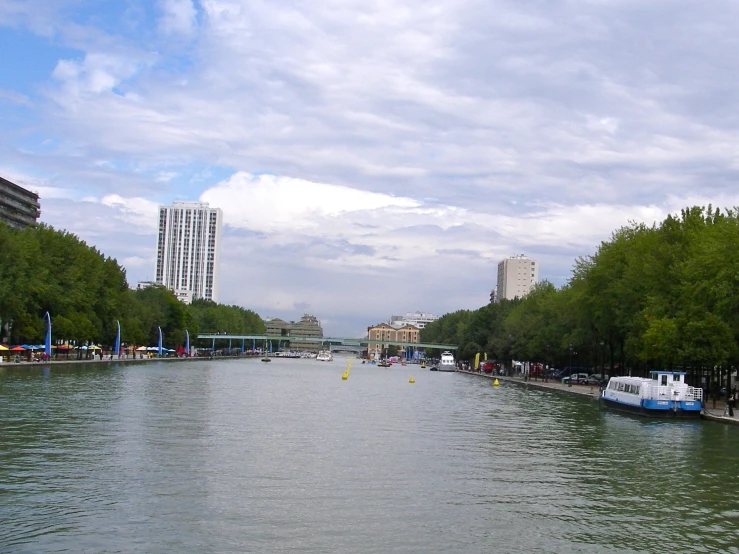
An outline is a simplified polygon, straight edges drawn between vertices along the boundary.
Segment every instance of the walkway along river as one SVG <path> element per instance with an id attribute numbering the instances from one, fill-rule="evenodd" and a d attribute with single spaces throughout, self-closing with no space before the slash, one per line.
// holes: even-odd
<path id="1" fill-rule="evenodd" d="M 337 357 L 333 363 L 284 358 L 265 365 L 257 359 L 209 360 L 123 364 L 2 365 L 0 375 L 0 552 L 144 552 L 467 553 L 591 553 L 738 552 L 736 495 L 739 490 L 739 429 L 706 421 L 654 422 L 602 412 L 592 398 L 503 383 L 501 387 L 467 374 L 431 372 L 413 366 L 382 368 L 354 362 L 347 381 L 340 378 L 349 360 Z"/>

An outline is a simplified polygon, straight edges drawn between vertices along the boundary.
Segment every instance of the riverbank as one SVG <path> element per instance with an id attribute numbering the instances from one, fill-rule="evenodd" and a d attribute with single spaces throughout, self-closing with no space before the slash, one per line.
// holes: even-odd
<path id="1" fill-rule="evenodd" d="M 458 372 L 485 378 L 490 379 L 497 379 L 502 383 L 509 383 L 520 386 L 542 390 L 546 390 L 589 397 L 597 401 L 600 396 L 600 392 L 597 387 L 589 385 L 575 385 L 569 386 L 556 381 L 526 380 L 521 377 L 495 376 L 477 372 L 457 370 Z M 704 407 L 701 417 L 702 419 L 732 425 L 739 425 L 739 409 L 735 410 L 735 416 L 724 415 L 724 405 L 719 402 L 717 408 L 709 407 Z"/>
<path id="2" fill-rule="evenodd" d="M 177 357 L 179 356 L 163 357 L 130 357 L 110 358 L 105 356 L 101 359 L 99 356 L 91 359 L 65 359 L 59 360 L 55 359 L 44 361 L 29 361 L 25 359 L 18 362 L 5 360 L 0 363 L 0 368 L 5 367 L 23 368 L 42 367 L 47 367 L 70 364 L 85 364 L 118 363 L 125 364 L 155 362 L 155 361 L 170 362 L 204 361 L 234 359 L 247 359 L 264 357 L 260 354 L 253 355 L 218 355 L 213 357 L 207 356 Z"/>

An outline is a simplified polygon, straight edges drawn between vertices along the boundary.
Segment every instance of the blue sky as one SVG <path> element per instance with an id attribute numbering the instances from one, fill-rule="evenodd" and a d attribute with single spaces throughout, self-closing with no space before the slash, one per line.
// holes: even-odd
<path id="1" fill-rule="evenodd" d="M 540 262 L 540 277 L 564 285 L 578 256 L 591 254 L 614 230 L 630 221 L 653 222 L 690 205 L 739 206 L 734 27 L 739 9 L 733 2 L 554 0 L 547 2 L 488 0 L 324 1 L 171 0 L 106 2 L 79 0 L 3 0 L 0 13 L 0 175 L 40 192 L 43 221 L 75 233 L 125 265 L 130 283 L 153 278 L 157 205 L 179 200 L 203 200 L 225 211 L 220 301 L 255 309 L 260 315 L 298 319 L 305 310 L 318 316 L 333 335 L 359 335 L 370 325 L 408 311 L 445 312 L 484 305 L 495 283 L 498 260 L 522 253 Z"/>

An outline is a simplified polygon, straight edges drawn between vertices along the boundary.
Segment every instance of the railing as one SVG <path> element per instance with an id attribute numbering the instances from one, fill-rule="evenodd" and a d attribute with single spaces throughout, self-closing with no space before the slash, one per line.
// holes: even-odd
<path id="1" fill-rule="evenodd" d="M 675 388 L 667 386 L 644 385 L 644 392 L 641 398 L 649 398 L 682 401 L 702 401 L 703 395 L 703 389 L 689 386 L 685 388 Z"/>

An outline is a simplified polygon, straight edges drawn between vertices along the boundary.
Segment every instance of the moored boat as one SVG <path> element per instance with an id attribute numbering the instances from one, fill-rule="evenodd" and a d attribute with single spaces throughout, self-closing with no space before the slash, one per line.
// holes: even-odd
<path id="1" fill-rule="evenodd" d="M 437 367 L 438 371 L 456 371 L 454 356 L 448 351 L 444 351 L 441 355 L 440 361 Z"/>
<path id="2" fill-rule="evenodd" d="M 333 356 L 330 350 L 321 350 L 316 357 L 317 362 L 318 361 L 333 361 Z"/>
<path id="3" fill-rule="evenodd" d="M 647 417 L 684 418 L 692 418 L 699 417 L 703 406 L 703 392 L 701 388 L 689 386 L 685 381 L 686 372 L 672 371 L 651 371 L 652 378 L 630 377 L 612 377 L 609 381 L 607 387 L 602 391 L 601 400 L 606 407 Z"/>

